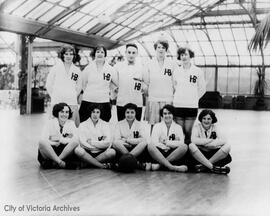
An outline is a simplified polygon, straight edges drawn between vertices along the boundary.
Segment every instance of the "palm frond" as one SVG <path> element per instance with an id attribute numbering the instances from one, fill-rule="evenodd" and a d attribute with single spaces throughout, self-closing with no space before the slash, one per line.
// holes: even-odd
<path id="1" fill-rule="evenodd" d="M 270 40 L 270 13 L 268 13 L 264 19 L 258 24 L 255 31 L 256 31 L 249 44 L 248 47 L 249 50 L 255 50 L 255 51 L 259 48 L 265 48 Z"/>

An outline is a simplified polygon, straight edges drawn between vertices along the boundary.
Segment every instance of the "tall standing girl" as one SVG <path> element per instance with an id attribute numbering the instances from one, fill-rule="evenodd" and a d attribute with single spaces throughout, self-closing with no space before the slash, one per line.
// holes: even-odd
<path id="1" fill-rule="evenodd" d="M 179 48 L 177 52 L 177 59 L 182 61 L 182 66 L 178 67 L 177 71 L 175 71 L 174 76 L 174 85 L 175 91 L 174 95 L 173 104 L 175 108 L 175 121 L 182 126 L 185 137 L 185 143 L 188 144 L 190 143 L 190 140 L 192 128 L 197 116 L 198 112 L 198 104 L 199 100 L 204 94 L 206 90 L 206 86 L 204 77 L 203 73 L 200 68 L 194 65 L 191 61 L 192 58 L 194 58 L 194 53 L 191 49 L 187 48 Z"/>

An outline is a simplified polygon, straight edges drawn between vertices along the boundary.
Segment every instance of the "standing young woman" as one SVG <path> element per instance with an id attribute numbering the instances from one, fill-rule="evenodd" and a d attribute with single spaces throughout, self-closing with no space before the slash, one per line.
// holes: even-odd
<path id="1" fill-rule="evenodd" d="M 232 161 L 231 157 L 229 153 L 230 151 L 230 145 L 226 143 L 225 139 L 221 135 L 216 124 L 217 120 L 215 113 L 211 110 L 204 109 L 206 110 L 202 110 L 198 117 L 199 123 L 193 127 L 191 139 L 192 143 L 188 146 L 192 156 L 201 164 L 195 166 L 197 172 L 204 171 L 211 171 L 215 173 L 222 174 L 226 174 L 230 172 L 230 167 L 224 166 Z"/>
<path id="2" fill-rule="evenodd" d="M 168 58 L 166 58 L 166 53 L 169 47 L 168 41 L 164 40 L 158 40 L 154 45 L 156 53 L 156 57 L 148 63 L 147 71 L 144 74 L 144 80 L 148 87 L 148 101 L 146 105 L 146 109 L 145 116 L 147 121 L 148 121 L 152 128 L 154 124 L 160 122 L 161 118 L 159 113 L 160 109 L 162 109 L 165 104 L 172 104 L 173 100 L 173 75 L 174 71 L 177 66 L 176 62 L 175 62 Z"/>
<path id="3" fill-rule="evenodd" d="M 49 119 L 45 127 L 41 138 L 39 142 L 38 155 L 38 160 L 40 163 L 41 167 L 46 168 L 67 168 L 70 164 L 65 160 L 74 153 L 74 149 L 78 146 L 78 141 L 77 129 L 73 121 L 69 120 L 72 116 L 72 112 L 69 106 L 65 103 L 61 103 L 54 105 L 52 113 L 54 117 L 53 119 Z"/>
<path id="4" fill-rule="evenodd" d="M 101 111 L 100 107 L 96 104 L 97 105 L 92 105 L 91 109 L 89 110 L 90 114 L 90 118 L 80 124 L 79 129 L 79 135 L 80 145 L 75 150 L 76 155 L 88 164 L 100 168 L 108 168 L 108 164 L 105 162 L 110 162 L 114 158 L 116 153 L 114 149 L 110 148 L 112 141 L 110 129 L 108 123 L 100 119 Z"/>
<path id="5" fill-rule="evenodd" d="M 82 82 L 81 73 L 80 69 L 73 64 L 75 60 L 75 50 L 73 46 L 69 45 L 66 45 L 60 48 L 60 57 L 61 61 L 57 61 L 57 63 L 53 66 L 48 75 L 46 84 L 46 88 L 51 98 L 51 107 L 58 103 L 63 102 L 68 104 L 72 110 L 73 115 L 72 119 L 76 122 L 75 123 L 78 128 L 80 122 L 78 110 L 78 103 L 77 99 L 81 91 L 82 86 Z"/>
<path id="6" fill-rule="evenodd" d="M 83 71 L 83 92 L 82 101 L 79 112 L 81 123 L 89 118 L 91 114 L 89 111 L 92 105 L 99 105 L 101 110 L 101 114 L 100 118 L 105 121 L 109 122 L 111 115 L 110 94 L 110 90 L 111 84 L 116 82 L 116 73 L 113 67 L 108 64 L 105 59 L 107 55 L 107 49 L 103 46 L 96 46 L 93 52 L 94 61 L 89 64 Z"/>
<path id="7" fill-rule="evenodd" d="M 190 139 L 192 128 L 197 116 L 198 112 L 198 104 L 199 100 L 204 94 L 206 90 L 206 86 L 203 73 L 200 68 L 196 67 L 191 61 L 192 58 L 194 58 L 194 52 L 188 48 L 179 48 L 177 52 L 177 59 L 182 61 L 182 66 L 177 69 L 174 74 L 174 85 L 175 91 L 173 100 L 173 104 L 175 108 L 175 121 L 182 126 L 185 137 L 185 143 L 188 144 L 190 143 Z"/>

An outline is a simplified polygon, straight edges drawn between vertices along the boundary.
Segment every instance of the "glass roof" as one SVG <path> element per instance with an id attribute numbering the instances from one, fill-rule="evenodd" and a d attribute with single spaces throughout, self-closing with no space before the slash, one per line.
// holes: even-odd
<path id="1" fill-rule="evenodd" d="M 0 14 L 4 15 L 0 23 L 0 30 L 34 35 L 38 37 L 66 43 L 72 43 L 84 47 L 92 47 L 99 43 L 103 43 L 110 51 L 110 56 L 124 54 L 124 47 L 120 46 L 132 41 L 138 44 L 142 59 L 154 56 L 153 44 L 161 36 L 166 38 L 170 44 L 168 55 L 175 58 L 177 47 L 188 44 L 196 53 L 195 63 L 201 65 L 252 65 L 261 64 L 261 58 L 259 53 L 250 53 L 247 48 L 249 42 L 254 33 L 254 27 L 250 19 L 249 11 L 254 11 L 259 21 L 270 11 L 270 0 L 256 0 L 256 10 L 254 10 L 251 0 L 245 0 L 243 4 L 237 3 L 243 1 L 227 0 L 223 1 L 212 0 L 108 0 L 104 3 L 98 0 L 2 0 L 0 4 Z M 5 48 L 0 48 L 0 62 L 10 61 L 15 54 L 10 45 L 14 42 L 5 41 L 8 36 L 0 34 L 0 46 Z M 47 59 L 51 64 L 57 55 L 55 50 L 50 51 L 46 50 L 34 52 L 34 63 Z M 82 49 L 82 61 L 87 62 L 89 57 L 89 49 Z M 270 50 L 265 48 L 265 63 L 270 64 Z"/>

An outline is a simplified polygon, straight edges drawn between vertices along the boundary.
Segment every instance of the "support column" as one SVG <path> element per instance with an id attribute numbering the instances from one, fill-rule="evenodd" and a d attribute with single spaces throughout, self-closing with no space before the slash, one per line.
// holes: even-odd
<path id="1" fill-rule="evenodd" d="M 218 91 L 218 68 L 216 65 L 215 70 L 214 84 L 214 91 Z"/>
<path id="2" fill-rule="evenodd" d="M 32 68 L 33 60 L 32 55 L 33 43 L 34 37 L 32 36 L 27 36 L 28 53 L 27 58 L 27 93 L 26 110 L 26 114 L 31 114 L 32 100 Z"/>

